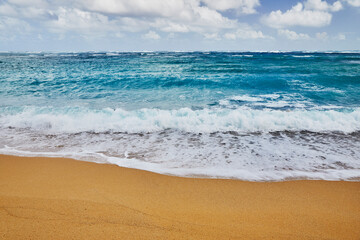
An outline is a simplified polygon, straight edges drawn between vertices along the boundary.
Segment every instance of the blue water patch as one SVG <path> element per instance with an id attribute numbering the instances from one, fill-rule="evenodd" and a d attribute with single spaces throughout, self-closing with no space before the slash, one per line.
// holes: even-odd
<path id="1" fill-rule="evenodd" d="M 356 53 L 351 54 L 331 53 L 223 53 L 217 52 L 206 54 L 201 52 L 187 53 L 160 52 L 158 53 L 83 53 L 33 54 L 0 54 L 0 89 L 1 106 L 7 106 L 16 105 L 20 96 L 29 105 L 84 105 L 96 108 L 105 107 L 131 109 L 148 108 L 175 109 L 183 107 L 205 107 L 229 97 L 247 95 L 255 97 L 260 95 L 275 94 L 288 97 L 295 96 L 290 101 L 298 101 L 299 94 L 302 100 L 317 106 L 335 105 L 345 107 L 357 107 L 360 101 L 360 66 L 352 63 L 360 60 L 360 54 Z M 25 103 L 19 102 L 19 106 Z"/>

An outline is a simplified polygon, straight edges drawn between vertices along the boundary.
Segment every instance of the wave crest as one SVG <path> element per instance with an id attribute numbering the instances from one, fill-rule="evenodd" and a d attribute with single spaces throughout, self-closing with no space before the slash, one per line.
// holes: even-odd
<path id="1" fill-rule="evenodd" d="M 19 109 L 9 108 L 3 108 L 0 112 L 0 123 L 3 127 L 26 128 L 43 131 L 59 133 L 96 132 L 106 132 L 106 131 L 135 133 L 136 132 L 151 132 L 160 131 L 166 129 L 174 129 L 187 132 L 205 133 L 231 131 L 242 132 L 262 132 L 283 131 L 287 130 L 294 131 L 299 131 L 304 130 L 317 132 L 336 131 L 348 133 L 354 132 L 360 130 L 360 108 L 344 110 L 295 110 L 291 111 L 271 110 L 257 110 L 248 108 L 228 109 L 217 108 L 209 109 L 193 110 L 189 108 L 183 108 L 175 110 L 147 109 L 128 111 L 120 108 L 116 109 L 107 108 L 101 109 L 94 109 L 75 107 L 54 108 L 48 107 L 24 107 Z"/>

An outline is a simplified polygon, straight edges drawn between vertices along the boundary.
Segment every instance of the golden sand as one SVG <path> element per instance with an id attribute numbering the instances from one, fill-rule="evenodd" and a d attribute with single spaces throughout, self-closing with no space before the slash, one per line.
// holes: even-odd
<path id="1" fill-rule="evenodd" d="M 334 239 L 360 239 L 360 182 L 300 181 L 276 182 L 247 182 L 234 180 L 196 179 L 166 176 L 144 171 L 122 168 L 117 166 L 84 162 L 68 159 L 15 157 L 0 155 L 0 239 L 158 239 Z"/>

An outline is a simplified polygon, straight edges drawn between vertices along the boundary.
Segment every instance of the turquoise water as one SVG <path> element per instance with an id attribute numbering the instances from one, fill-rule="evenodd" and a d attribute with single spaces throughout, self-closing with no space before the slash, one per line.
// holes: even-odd
<path id="1" fill-rule="evenodd" d="M 353 179 L 360 176 L 360 53 L 313 53 L 291 52 L 286 53 L 158 52 L 126 53 L 105 52 L 101 53 L 0 53 L 0 152 L 9 154 L 57 156 L 73 157 L 82 160 L 111 163 L 163 173 L 186 176 L 193 175 L 251 180 L 282 180 L 290 178 L 337 179 Z"/>
<path id="2" fill-rule="evenodd" d="M 200 53 L 105 53 L 57 54 L 0 54 L 1 100 L 3 106 L 23 106 L 23 103 L 18 101 L 20 95 L 27 105 L 55 105 L 81 106 L 96 108 L 109 107 L 130 110 L 144 108 L 176 109 L 181 107 L 204 108 L 219 105 L 222 100 L 236 96 L 257 96 L 277 94 L 277 101 L 284 100 L 290 104 L 284 108 L 293 108 L 294 104 L 301 103 L 306 108 L 317 106 L 327 106 L 358 107 L 360 102 L 360 54 L 256 53 Z M 231 102 L 236 105 L 247 105 L 246 101 L 236 100 Z M 265 103 L 274 98 L 270 96 L 264 99 Z"/>

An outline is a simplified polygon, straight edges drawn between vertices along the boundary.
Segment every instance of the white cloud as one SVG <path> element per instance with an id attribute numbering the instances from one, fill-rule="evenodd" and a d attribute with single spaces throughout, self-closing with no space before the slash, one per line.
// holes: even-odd
<path id="1" fill-rule="evenodd" d="M 156 32 L 152 31 L 149 31 L 149 32 L 143 35 L 142 37 L 145 39 L 150 39 L 157 40 L 161 38 L 160 35 L 159 36 Z"/>
<path id="2" fill-rule="evenodd" d="M 121 33 L 118 32 L 113 35 L 117 38 L 122 38 L 125 36 Z"/>
<path id="3" fill-rule="evenodd" d="M 43 0 L 7 0 L 8 3 L 20 6 L 32 6 L 30 7 L 36 6 L 37 8 L 47 6 L 47 1 Z"/>
<path id="4" fill-rule="evenodd" d="M 219 37 L 218 33 L 205 33 L 204 36 L 205 39 L 214 40 L 221 40 L 221 37 Z"/>
<path id="5" fill-rule="evenodd" d="M 30 30 L 32 28 L 26 22 L 19 20 L 15 18 L 7 17 L 1 17 L 0 20 L 0 30 L 3 31 L 11 31 L 9 30 L 15 31 L 26 32 Z"/>
<path id="6" fill-rule="evenodd" d="M 327 40 L 328 38 L 328 34 L 325 32 L 320 32 L 316 33 L 316 38 L 320 40 Z"/>
<path id="7" fill-rule="evenodd" d="M 53 11 L 38 7 L 35 7 L 31 5 L 27 5 L 23 6 L 18 4 L 15 4 L 17 5 L 5 3 L 1 5 L 0 6 L 0 15 L 5 16 L 11 17 L 15 17 L 19 19 L 23 18 L 24 19 L 33 19 L 31 20 L 38 19 L 49 19 L 54 17 L 52 12 Z"/>
<path id="8" fill-rule="evenodd" d="M 238 31 L 226 33 L 224 36 L 225 38 L 230 40 L 243 39 L 261 39 L 268 38 L 268 36 L 265 36 L 261 31 L 257 31 L 245 26 L 246 27 L 243 27 L 236 30 Z"/>
<path id="9" fill-rule="evenodd" d="M 203 0 L 202 2 L 206 4 L 209 8 L 221 11 L 223 11 L 231 9 L 237 9 L 240 13 L 247 14 L 251 14 L 256 13 L 256 7 L 260 6 L 260 4 L 259 0 Z"/>
<path id="10" fill-rule="evenodd" d="M 51 32 L 61 33 L 68 32 L 76 32 L 90 36 L 99 36 L 109 31 L 113 31 L 117 28 L 117 24 L 113 21 L 109 21 L 108 17 L 97 13 L 93 13 L 76 9 L 70 9 L 60 7 L 56 12 L 57 17 L 51 20 L 46 22 L 45 24 Z"/>
<path id="11" fill-rule="evenodd" d="M 26 22 L 25 21 L 10 17 L 0 17 L 0 40 L 10 41 L 14 39 L 17 36 L 26 34 L 31 31 L 31 26 Z"/>
<path id="12" fill-rule="evenodd" d="M 160 38 L 161 33 L 168 35 L 172 33 L 196 33 L 202 35 L 206 39 L 212 39 L 219 40 L 223 37 L 230 39 L 255 39 L 268 38 L 261 31 L 255 30 L 248 26 L 244 27 L 238 20 L 229 18 L 222 12 L 232 10 L 244 14 L 251 14 L 256 12 L 256 7 L 260 6 L 260 0 L 154 0 L 59 0 L 55 1 L 45 0 L 0 0 L 0 16 L 6 16 L 26 22 L 37 32 L 48 32 L 57 34 L 61 39 L 71 35 L 89 38 L 94 38 L 126 36 L 127 32 L 136 33 L 143 38 L 156 39 Z"/>
<path id="13" fill-rule="evenodd" d="M 179 33 L 194 32 L 202 34 L 212 34 L 227 30 L 236 29 L 239 24 L 237 20 L 230 19 L 223 15 L 218 8 L 224 9 L 233 8 L 242 9 L 243 12 L 249 11 L 258 5 L 258 0 L 225 0 L 225 5 L 211 8 L 199 0 L 130 0 L 77 0 L 73 1 L 67 0 L 61 0 L 55 1 L 50 4 L 45 0 L 10 0 L 3 2 L 0 1 L 0 15 L 18 18 L 19 19 L 28 19 L 32 22 L 50 28 L 49 31 L 56 32 L 77 31 L 82 34 L 94 32 L 99 33 L 102 28 L 103 34 L 111 32 L 118 32 L 119 30 L 127 32 L 142 32 L 154 29 L 158 31 Z"/>
<path id="14" fill-rule="evenodd" d="M 213 33 L 225 29 L 235 29 L 237 25 L 237 20 L 232 20 L 222 15 L 218 8 L 224 9 L 233 8 L 240 8 L 244 11 L 257 5 L 258 0 L 225 0 L 225 5 L 221 7 L 216 5 L 213 0 L 206 2 L 198 0 L 130 0 L 76 0 L 79 6 L 85 11 L 89 11 L 111 16 L 112 18 L 116 18 L 121 22 L 131 22 L 131 26 L 135 29 L 155 29 L 166 32 L 186 32 Z M 208 7 L 208 4 L 215 8 Z M 127 30 L 132 31 L 128 26 Z"/>
<path id="15" fill-rule="evenodd" d="M 321 10 L 321 11 L 317 8 L 321 8 L 325 7 L 322 4 L 318 5 L 311 5 L 311 9 L 304 8 L 304 6 L 302 3 L 298 3 L 298 4 L 294 6 L 289 10 L 285 12 L 279 11 L 281 10 L 273 11 L 261 19 L 267 25 L 274 28 L 282 28 L 290 26 L 297 26 L 316 27 L 320 27 L 328 25 L 331 23 L 332 16 L 329 12 Z M 329 7 L 336 9 L 337 7 L 333 5 Z M 314 3 L 320 3 L 317 1 L 308 1 Z"/>
<path id="16" fill-rule="evenodd" d="M 0 5 L 0 15 L 3 16 L 17 16 L 17 12 L 14 7 L 8 4 L 2 4 L 4 5 Z"/>
<path id="17" fill-rule="evenodd" d="M 210 9 L 206 7 L 194 7 L 193 12 L 194 16 L 193 16 L 191 21 L 183 21 L 181 22 L 186 22 L 191 28 L 192 26 L 193 31 L 201 31 L 205 30 L 209 31 L 213 30 L 224 29 L 235 28 L 237 23 L 235 20 L 231 20 L 225 17 L 218 12 L 214 10 Z"/>
<path id="18" fill-rule="evenodd" d="M 341 33 L 340 33 L 334 38 L 337 40 L 346 40 L 346 35 Z"/>
<path id="19" fill-rule="evenodd" d="M 75 0 L 82 8 L 95 12 L 99 12 L 107 14 L 112 14 L 124 16 L 163 16 L 161 17 L 178 15 L 187 8 L 185 0 L 130 0 L 132 1 L 126 0 Z"/>
<path id="20" fill-rule="evenodd" d="M 160 19 L 157 19 L 153 22 L 151 24 L 152 27 L 159 29 L 164 32 L 174 32 L 172 33 L 178 32 L 182 33 L 191 31 L 190 30 L 190 28 L 187 24 L 174 22 L 167 19 L 162 18 L 158 18 Z"/>
<path id="21" fill-rule="evenodd" d="M 294 40 L 306 40 L 310 39 L 309 35 L 308 34 L 298 33 L 297 33 L 293 31 L 281 29 L 279 29 L 278 32 L 279 35 L 282 36 L 286 37 L 287 39 Z"/>
<path id="22" fill-rule="evenodd" d="M 164 16 L 168 17 L 173 16 L 179 16 L 184 18 L 191 17 L 191 13 L 192 9 L 199 7 L 202 5 L 210 9 L 222 11 L 233 9 L 237 10 L 241 13 L 246 14 L 251 14 L 256 12 L 255 8 L 260 5 L 259 0 L 201 0 L 158 0 L 84 0 L 76 0 L 83 8 L 93 11 L 130 16 L 140 15 L 141 16 Z M 26 1 L 24 0 L 15 0 L 18 1 Z"/>
<path id="23" fill-rule="evenodd" d="M 303 4 L 305 5 L 305 9 L 323 11 L 330 11 L 335 12 L 340 10 L 343 8 L 341 2 L 339 1 L 334 2 L 332 5 L 326 2 L 327 1 L 317 0 L 308 0 Z"/>
<path id="24" fill-rule="evenodd" d="M 167 39 L 173 39 L 177 36 L 172 32 L 167 35 Z"/>
<path id="25" fill-rule="evenodd" d="M 350 5 L 356 7 L 360 7 L 360 0 L 344 0 Z"/>
<path id="26" fill-rule="evenodd" d="M 170 29 L 175 29 L 175 32 L 180 32 L 191 31 L 190 29 L 186 30 L 183 24 L 190 26 L 198 26 L 201 30 L 205 27 L 209 29 L 212 27 L 217 28 L 225 28 L 237 21 L 229 19 L 217 11 L 220 9 L 208 7 L 203 1 L 197 0 L 130 0 L 76 0 L 78 6 L 80 6 L 83 10 L 101 13 L 107 15 L 109 14 L 116 17 L 140 18 L 149 21 L 154 22 L 160 19 L 172 23 L 164 31 L 170 31 Z M 230 8 L 251 6 L 251 3 L 255 0 L 240 0 L 240 6 L 236 5 L 229 5 Z"/>

